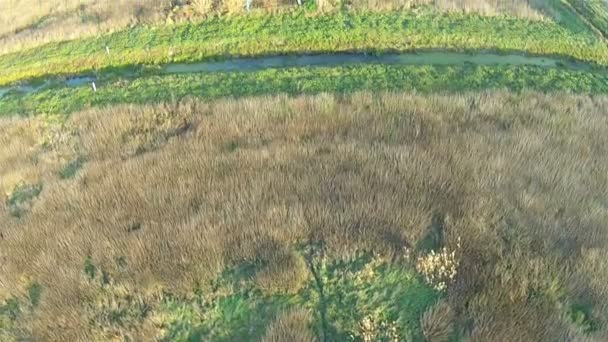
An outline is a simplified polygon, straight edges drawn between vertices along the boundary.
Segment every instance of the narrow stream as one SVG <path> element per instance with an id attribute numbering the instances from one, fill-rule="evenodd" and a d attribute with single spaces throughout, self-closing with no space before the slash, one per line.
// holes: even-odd
<path id="1" fill-rule="evenodd" d="M 423 53 L 391 54 L 384 55 L 352 54 L 338 54 L 291 56 L 277 56 L 254 58 L 240 58 L 218 62 L 209 62 L 185 64 L 176 63 L 165 65 L 162 69 L 164 73 L 226 72 L 231 71 L 257 71 L 270 68 L 303 67 L 309 66 L 322 67 L 329 67 L 364 64 L 413 65 L 460 65 L 471 64 L 488 66 L 493 65 L 527 65 L 551 68 L 556 67 L 563 67 L 576 70 L 587 71 L 593 69 L 590 65 L 545 57 L 532 57 L 517 55 L 479 54 L 471 55 L 463 53 L 449 52 L 425 52 Z"/>
<path id="2" fill-rule="evenodd" d="M 563 68 L 578 71 L 593 71 L 593 65 L 549 57 L 537 57 L 514 54 L 504 55 L 485 53 L 470 54 L 454 52 L 444 52 L 438 51 L 433 52 L 375 55 L 360 53 L 347 53 L 292 56 L 275 56 L 251 58 L 237 58 L 224 61 L 214 62 L 186 63 L 172 63 L 161 66 L 160 74 L 172 74 L 211 72 L 256 71 L 274 68 L 305 67 L 329 67 L 374 64 L 399 65 L 426 65 L 459 66 L 467 64 L 489 66 L 521 66 L 525 65 L 549 68 Z M 62 85 L 66 87 L 77 87 L 87 85 L 91 86 L 98 79 L 93 76 L 76 76 L 62 79 L 50 79 L 36 86 L 27 84 L 4 87 L 0 87 L 0 98 L 10 92 L 16 92 L 26 94 L 38 91 L 53 85 Z"/>

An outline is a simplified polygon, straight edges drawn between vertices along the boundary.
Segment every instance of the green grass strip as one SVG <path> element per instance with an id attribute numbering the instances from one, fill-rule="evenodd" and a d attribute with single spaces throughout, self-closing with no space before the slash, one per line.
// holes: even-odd
<path id="1" fill-rule="evenodd" d="M 0 116 L 13 115 L 33 115 L 43 113 L 70 113 L 84 108 L 122 103 L 146 104 L 192 96 L 207 99 L 263 95 L 286 93 L 295 95 L 325 92 L 349 92 L 361 90 L 414 90 L 422 92 L 479 90 L 504 88 L 518 91 L 527 89 L 543 91 L 569 91 L 579 93 L 608 93 L 608 74 L 577 72 L 564 69 L 523 66 L 391 66 L 374 64 L 355 67 L 272 69 L 256 72 L 207 73 L 142 77 L 131 81 L 120 80 L 99 84 L 97 93 L 87 86 L 75 88 L 53 88 L 26 95 L 14 93 L 5 95 L 0 102 Z"/>
<path id="2" fill-rule="evenodd" d="M 378 53 L 433 49 L 468 51 L 488 50 L 509 52 L 520 51 L 535 55 L 562 56 L 608 65 L 608 47 L 591 34 L 573 30 L 550 21 L 538 22 L 505 17 L 488 17 L 455 13 L 445 14 L 426 10 L 379 13 L 339 13 L 315 15 L 300 11 L 272 15 L 266 14 L 253 14 L 249 16 L 232 16 L 211 18 L 202 22 L 175 25 L 141 26 L 99 37 L 49 44 L 36 48 L 0 56 L 0 85 L 27 79 L 36 79 L 51 75 L 67 75 L 121 68 L 143 64 L 162 64 L 172 62 L 186 62 L 228 58 L 232 56 L 252 57 L 262 55 L 362 51 Z M 110 54 L 106 54 L 106 45 L 110 50 Z"/>

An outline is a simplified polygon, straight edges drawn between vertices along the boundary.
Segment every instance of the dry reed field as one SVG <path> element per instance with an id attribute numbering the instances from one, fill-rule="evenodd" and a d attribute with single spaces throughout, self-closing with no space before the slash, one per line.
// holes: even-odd
<path id="1" fill-rule="evenodd" d="M 0 203 L 0 301 L 7 308 L 9 298 L 29 298 L 36 309 L 21 309 L 18 324 L 3 339 L 24 336 L 39 341 L 106 340 L 126 336 L 136 341 L 158 338 L 160 329 L 154 300 L 164 291 L 189 294 L 198 282 L 214 278 L 228 266 L 254 259 L 272 260 L 289 246 L 308 241 L 322 241 L 331 255 L 338 257 L 360 250 L 376 251 L 396 258 L 406 249 L 414 249 L 428 239 L 437 247 L 461 245 L 461 259 L 454 282 L 448 286 L 445 302 L 425 314 L 423 328 L 427 336 L 454 314 L 463 335 L 474 341 L 521 341 L 608 340 L 608 230 L 608 116 L 608 98 L 555 94 L 493 92 L 457 95 L 421 95 L 397 93 L 250 98 L 207 103 L 190 100 L 169 104 L 96 109 L 72 115 L 65 123 L 58 117 L 0 120 L 0 188 L 5 197 Z M 100 301 L 99 290 L 85 275 L 95 272 L 91 260 L 123 295 L 146 307 L 147 316 L 134 323 L 121 325 L 109 336 L 99 326 L 108 319 L 103 307 L 120 307 L 121 303 Z M 266 340 L 315 340 L 305 328 L 306 312 L 287 313 L 269 328 Z M 264 281 L 279 286 L 293 277 L 287 273 L 265 275 Z M 37 284 L 35 297 L 31 293 L 31 283 Z"/>
<path id="2" fill-rule="evenodd" d="M 0 54 L 34 46 L 49 42 L 74 39 L 116 30 L 140 23 L 152 23 L 165 22 L 169 17 L 173 20 L 186 19 L 196 20 L 205 15 L 221 13 L 245 13 L 245 0 L 223 0 L 219 1 L 203 0 L 114 0 L 110 1 L 102 0 L 0 0 Z M 432 6 L 441 10 L 474 12 L 490 15 L 513 15 L 526 18 L 541 19 L 546 0 L 465 0 L 359 0 L 345 1 L 319 0 L 316 7 L 321 11 L 339 10 L 341 8 L 376 11 L 406 9 L 424 5 Z M 297 0 L 260 0 L 252 2 L 252 8 L 259 10 L 273 10 L 297 8 Z"/>
<path id="3" fill-rule="evenodd" d="M 491 16 L 500 15 L 510 15 L 523 18 L 536 19 L 543 19 L 542 10 L 546 9 L 548 5 L 548 0 L 351 0 L 352 7 L 364 9 L 389 9 L 410 8 L 420 6 L 431 6 L 443 11 L 453 11 L 478 13 Z"/>
<path id="4" fill-rule="evenodd" d="M 13 51 L 53 41 L 67 40 L 90 36 L 104 32 L 123 28 L 136 23 L 150 23 L 163 20 L 170 9 L 170 1 L 159 0 L 27 0 L 0 0 L 0 53 Z"/>

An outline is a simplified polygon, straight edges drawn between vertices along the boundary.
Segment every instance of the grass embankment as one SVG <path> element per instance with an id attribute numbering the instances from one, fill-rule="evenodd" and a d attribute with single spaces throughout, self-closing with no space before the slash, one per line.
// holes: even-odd
<path id="1" fill-rule="evenodd" d="M 605 113 L 608 97 L 598 96 L 495 93 L 424 96 L 365 92 L 348 96 L 322 95 L 291 98 L 285 96 L 141 106 L 121 106 L 82 112 L 55 122 L 53 117 L 0 119 L 0 189 L 8 197 L 0 203 L 0 339 L 73 341 L 121 339 L 142 340 L 195 338 L 199 334 L 236 339 L 275 332 L 306 320 L 289 321 L 294 306 L 306 311 L 292 314 L 310 320 L 314 336 L 347 334 L 356 329 L 390 331 L 395 322 L 401 332 L 409 327 L 414 338 L 422 331 L 429 340 L 442 340 L 453 322 L 468 341 L 528 341 L 607 340 L 608 206 L 608 124 Z M 444 249 L 457 252 L 457 272 L 440 295 L 428 288 L 418 258 Z M 456 315 L 454 322 L 442 310 L 420 316 L 440 296 Z M 360 259 L 357 251 L 367 251 L 381 259 Z"/>
<path id="2" fill-rule="evenodd" d="M 604 38 L 608 39 L 608 2 L 604 0 L 569 0 L 568 3 L 582 16 L 588 20 L 590 24 L 604 36 Z"/>
<path id="3" fill-rule="evenodd" d="M 81 38 L 113 30 L 117 30 L 138 23 L 159 23 L 178 20 L 200 20 L 206 16 L 231 13 L 246 13 L 245 2 L 238 0 L 176 0 L 172 1 L 158 0 L 119 0 L 107 1 L 85 0 L 0 0 L 0 53 L 11 52 L 24 48 L 38 46 L 48 42 Z M 405 2 L 401 0 L 348 1 L 305 0 L 303 5 L 310 9 L 314 7 L 323 12 L 345 10 L 387 11 L 422 6 L 432 6 L 438 10 L 466 12 L 474 12 L 486 15 L 507 15 L 540 20 L 551 5 L 546 0 L 538 1 L 531 5 L 528 0 L 503 0 L 498 3 L 494 0 L 444 0 L 440 1 L 428 0 L 409 0 Z M 296 1 L 258 0 L 252 3 L 253 10 L 273 12 L 294 10 L 299 7 Z"/>
<path id="4" fill-rule="evenodd" d="M 69 75 L 87 72 L 118 70 L 133 65 L 196 61 L 226 58 L 233 56 L 254 56 L 278 54 L 299 54 L 319 52 L 357 51 L 379 53 L 390 51 L 407 51 L 425 49 L 518 51 L 531 54 L 564 56 L 601 64 L 608 64 L 608 47 L 592 35 L 573 31 L 550 21 L 537 22 L 505 17 L 490 18 L 471 14 L 441 13 L 426 10 L 418 12 L 356 13 L 308 14 L 303 11 L 273 15 L 259 14 L 248 16 L 232 16 L 211 18 L 202 22 L 176 25 L 142 26 L 100 37 L 50 44 L 37 48 L 0 56 L 0 85 L 22 80 L 40 78 L 51 75 Z M 108 56 L 106 45 L 111 50 Z"/>
<path id="5" fill-rule="evenodd" d="M 132 103 L 141 104 L 178 99 L 189 96 L 207 99 L 285 93 L 293 95 L 332 92 L 346 93 L 361 90 L 414 90 L 422 92 L 443 91 L 457 92 L 468 90 L 500 89 L 504 88 L 519 91 L 527 89 L 547 91 L 569 91 L 577 93 L 608 93 L 608 75 L 604 73 L 579 72 L 560 69 L 547 69 L 540 67 L 514 66 L 401 66 L 368 65 L 355 67 L 273 69 L 256 72 L 207 73 L 142 77 L 134 80 L 118 80 L 98 84 L 97 92 L 93 92 L 90 86 L 54 88 L 26 95 L 15 93 L 5 95 L 0 102 L 0 115 L 34 115 L 44 113 L 69 113 L 88 107 L 95 107 L 121 103 Z"/>

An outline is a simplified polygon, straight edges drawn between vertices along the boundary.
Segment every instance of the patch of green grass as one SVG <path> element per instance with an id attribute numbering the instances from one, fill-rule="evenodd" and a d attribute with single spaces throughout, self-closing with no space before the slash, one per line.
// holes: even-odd
<path id="1" fill-rule="evenodd" d="M 229 153 L 235 152 L 239 147 L 239 142 L 232 140 L 231 140 L 224 145 L 224 150 Z"/>
<path id="2" fill-rule="evenodd" d="M 32 307 L 37 307 L 40 302 L 40 301 L 42 294 L 43 289 L 41 284 L 37 282 L 33 282 L 28 286 L 27 290 L 29 303 Z"/>
<path id="3" fill-rule="evenodd" d="M 34 184 L 34 185 L 23 183 L 19 183 L 15 188 L 11 194 L 7 199 L 7 206 L 9 209 L 11 215 L 18 218 L 23 216 L 29 209 L 34 199 L 39 195 L 42 190 L 42 184 Z"/>
<path id="4" fill-rule="evenodd" d="M 3 301 L 0 299 L 0 341 L 19 341 L 28 340 L 23 335 L 22 326 L 18 325 L 25 315 L 30 314 L 37 308 L 42 298 L 43 288 L 41 284 L 37 282 L 31 282 L 26 289 L 26 297 L 10 297 Z"/>
<path id="5" fill-rule="evenodd" d="M 198 341 L 203 337 L 215 341 L 230 341 L 259 339 L 264 333 L 268 324 L 280 313 L 291 307 L 311 307 L 311 283 L 296 294 L 286 294 L 276 293 L 269 295 L 255 287 L 248 275 L 239 277 L 232 272 L 228 272 L 218 280 L 215 285 L 205 290 L 200 291 L 194 298 L 185 298 L 169 297 L 159 306 L 158 313 L 167 324 L 166 334 L 163 340 Z M 244 270 L 249 275 L 249 267 L 237 267 L 237 270 Z"/>
<path id="6" fill-rule="evenodd" d="M 88 255 L 85 259 L 83 268 L 85 273 L 88 277 L 90 280 L 94 280 L 97 274 L 97 268 L 94 264 L 92 258 Z"/>
<path id="7" fill-rule="evenodd" d="M 588 305 L 578 304 L 570 305 L 569 316 L 572 322 L 581 330 L 586 333 L 590 333 L 596 331 L 598 328 L 597 323 L 593 318 L 591 314 L 591 309 Z"/>
<path id="8" fill-rule="evenodd" d="M 16 298 L 10 298 L 4 302 L 1 306 L 0 304 L 0 316 L 2 316 L 6 317 L 11 320 L 16 320 L 20 316 L 21 310 L 19 302 Z"/>
<path id="9" fill-rule="evenodd" d="M 327 311 L 327 319 L 333 328 L 328 336 L 330 340 L 342 340 L 353 334 L 357 334 L 359 326 L 365 317 L 380 317 L 387 322 L 394 322 L 398 328 L 397 332 L 403 338 L 408 336 L 420 339 L 421 335 L 419 321 L 424 311 L 438 299 L 439 294 L 425 284 L 412 272 L 405 266 L 389 263 L 373 257 L 367 254 L 362 254 L 348 261 L 338 261 L 330 263 L 323 268 L 322 275 Z"/>
<path id="10" fill-rule="evenodd" d="M 167 296 L 159 306 L 156 313 L 162 320 L 167 329 L 163 340 L 170 341 L 199 341 L 203 338 L 215 341 L 226 341 L 259 340 L 264 334 L 267 326 L 281 313 L 293 307 L 313 309 L 317 306 L 317 302 L 312 283 L 306 284 L 294 293 L 275 291 L 270 293 L 260 288 L 255 281 L 256 274 L 263 269 L 263 265 L 258 262 L 245 261 L 224 271 L 210 284 L 203 286 L 195 291 L 193 296 L 187 297 Z"/>
<path id="11" fill-rule="evenodd" d="M 506 17 L 487 17 L 471 14 L 452 13 L 448 14 L 425 10 L 376 13 L 352 13 L 344 12 L 320 15 L 312 15 L 302 11 L 278 14 L 258 14 L 209 18 L 203 22 L 174 25 L 139 26 L 107 35 L 65 42 L 52 43 L 36 48 L 0 56 L 0 85 L 26 79 L 33 79 L 48 76 L 112 70 L 119 71 L 134 65 L 156 65 L 172 62 L 188 62 L 242 56 L 357 51 L 376 53 L 419 50 L 423 49 L 518 51 L 540 55 L 558 55 L 608 65 L 608 47 L 592 35 L 549 21 L 537 22 Z M 111 47 L 109 56 L 105 50 L 106 46 Z"/>
<path id="12" fill-rule="evenodd" d="M 17 322 L 21 315 L 21 306 L 19 301 L 16 297 L 12 297 L 2 302 L 0 300 L 0 340 L 5 341 L 15 341 L 18 339 L 16 337 L 19 335 L 16 328 Z"/>
<path id="13" fill-rule="evenodd" d="M 310 310 L 313 314 L 313 325 L 318 333 L 323 335 L 326 340 L 342 340 L 350 336 L 359 336 L 360 324 L 364 317 L 371 315 L 394 322 L 403 336 L 420 336 L 419 319 L 423 312 L 436 301 L 438 294 L 419 280 L 412 271 L 403 266 L 390 263 L 363 253 L 352 260 L 314 261 L 318 270 L 322 291 L 313 279 L 296 293 L 265 293 L 255 286 L 251 264 L 235 268 L 224 273 L 211 288 L 199 292 L 194 299 L 170 297 L 160 306 L 159 314 L 166 322 L 166 340 L 198 341 L 202 337 L 217 341 L 252 340 L 262 336 L 270 322 L 279 314 L 293 308 Z"/>
<path id="14" fill-rule="evenodd" d="M 416 90 L 421 92 L 452 91 L 456 92 L 495 89 L 554 91 L 569 91 L 577 93 L 608 93 L 608 75 L 601 73 L 571 71 L 559 68 L 548 69 L 530 66 L 476 66 L 471 64 L 460 66 L 409 66 L 369 65 L 353 67 L 271 69 L 255 72 L 206 73 L 142 77 L 131 81 L 122 80 L 100 85 L 96 93 L 86 86 L 75 88 L 56 88 L 25 95 L 7 94 L 0 103 L 0 115 L 30 115 L 46 113 L 70 113 L 84 108 L 124 103 L 142 104 L 173 100 L 189 96 L 207 99 L 264 95 L 282 93 L 297 95 L 330 92 L 346 93 L 361 90 Z M 236 146 L 227 146 L 228 151 Z"/>

